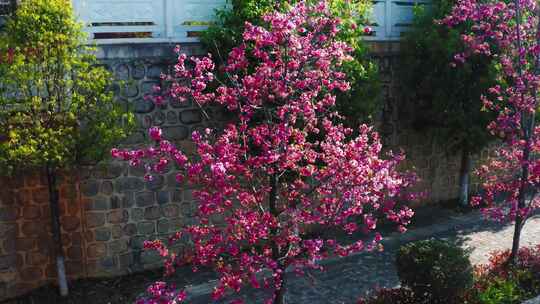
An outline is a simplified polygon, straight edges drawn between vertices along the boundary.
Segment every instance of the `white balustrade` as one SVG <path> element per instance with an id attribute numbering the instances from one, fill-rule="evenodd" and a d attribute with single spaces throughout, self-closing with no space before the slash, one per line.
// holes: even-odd
<path id="1" fill-rule="evenodd" d="M 197 42 L 197 33 L 205 29 L 209 23 L 214 20 L 214 10 L 224 8 L 227 0 L 100 0 L 73 0 L 73 4 L 78 17 L 84 24 L 92 42 L 104 44 L 115 43 L 162 42 Z"/>
<path id="2" fill-rule="evenodd" d="M 369 40 L 398 40 L 404 33 L 410 29 L 414 15 L 414 7 L 417 5 L 427 6 L 427 10 L 431 4 L 431 0 L 376 0 L 373 1 L 372 22 L 373 35 L 367 38 Z"/>
<path id="3" fill-rule="evenodd" d="M 215 18 L 214 13 L 216 9 L 225 8 L 227 0 L 73 0 L 74 5 L 77 15 L 84 23 L 93 42 L 105 44 L 114 43 L 161 42 L 194 42 L 198 40 L 197 33 L 205 29 Z M 409 29 L 412 22 L 414 5 L 429 5 L 431 0 L 374 0 L 373 4 L 372 21 L 373 35 L 366 39 L 371 40 L 398 40 L 403 33 Z"/>

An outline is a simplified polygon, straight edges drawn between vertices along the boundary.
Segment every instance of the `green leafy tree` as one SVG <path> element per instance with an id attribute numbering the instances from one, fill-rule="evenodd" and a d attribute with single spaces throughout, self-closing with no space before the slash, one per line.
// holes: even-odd
<path id="1" fill-rule="evenodd" d="M 98 65 L 91 48 L 85 46 L 86 40 L 82 27 L 74 18 L 70 0 L 25 0 L 19 6 L 14 17 L 7 22 L 5 31 L 0 37 L 0 129 L 2 133 L 0 140 L 0 165 L 2 172 L 12 173 L 22 168 L 30 170 L 42 170 L 47 175 L 53 237 L 55 245 L 58 280 L 61 295 L 67 295 L 68 290 L 65 272 L 59 215 L 59 195 L 57 183 L 57 171 L 71 168 L 83 162 L 101 160 L 110 146 L 126 135 L 133 121 L 131 114 L 123 112 L 113 100 L 112 92 L 108 89 L 111 78 L 110 73 Z"/>
<path id="2" fill-rule="evenodd" d="M 452 30 L 436 21 L 445 17 L 452 9 L 455 0 L 434 0 L 430 9 L 422 6 L 416 6 L 412 30 L 406 34 L 401 46 L 400 78 L 406 99 L 413 101 L 413 128 L 431 136 L 437 144 L 445 147 L 447 154 L 461 153 L 459 202 L 462 207 L 469 203 L 470 173 L 472 166 L 472 155 L 484 148 L 493 139 L 485 127 L 493 119 L 493 115 L 484 110 L 480 96 L 494 83 L 494 72 L 489 60 L 480 58 L 467 62 L 463 67 L 455 68 L 453 55 L 464 49 L 461 34 L 467 25 Z"/>
<path id="3" fill-rule="evenodd" d="M 346 73 L 350 80 L 352 86 L 350 91 L 337 95 L 336 109 L 345 116 L 347 125 L 356 128 L 359 123 L 372 121 L 381 104 L 380 86 L 376 64 L 369 58 L 369 48 L 363 40 L 363 36 L 371 34 L 368 17 L 371 11 L 371 1 L 361 0 L 328 0 L 334 14 L 349 28 L 341 33 L 339 39 L 348 43 L 354 50 L 352 54 L 355 60 L 348 62 L 341 67 L 342 71 Z M 201 42 L 214 56 L 218 64 L 227 60 L 227 56 L 234 46 L 238 46 L 242 41 L 242 35 L 246 21 L 256 25 L 263 25 L 262 17 L 265 13 L 275 10 L 285 10 L 298 1 L 272 0 L 229 0 L 227 8 L 216 11 L 216 22 L 201 34 Z"/>

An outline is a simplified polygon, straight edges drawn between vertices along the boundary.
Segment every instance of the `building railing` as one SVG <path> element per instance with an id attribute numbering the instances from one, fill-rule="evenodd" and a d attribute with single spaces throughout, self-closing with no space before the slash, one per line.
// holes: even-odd
<path id="1" fill-rule="evenodd" d="M 214 20 L 215 9 L 225 8 L 226 0 L 73 0 L 74 7 L 78 16 L 84 23 L 91 40 L 99 44 L 120 43 L 155 42 L 198 42 L 198 33 L 207 28 L 208 24 Z"/>
<path id="2" fill-rule="evenodd" d="M 228 0 L 72 0 L 77 16 L 84 24 L 90 38 L 91 42 L 99 44 L 138 43 L 154 43 L 159 42 L 174 43 L 197 42 L 199 33 L 215 20 L 215 10 L 225 8 Z M 372 21 L 373 34 L 365 39 L 375 41 L 398 40 L 412 25 L 414 5 L 430 5 L 431 0 L 373 0 Z M 0 15 L 7 15 L 14 9 L 16 0 L 0 0 Z M 0 16 L 0 26 L 3 24 Z"/>
<path id="3" fill-rule="evenodd" d="M 373 0 L 372 19 L 372 23 L 373 35 L 367 38 L 369 40 L 398 40 L 407 31 L 411 28 L 414 15 L 414 7 L 417 5 L 427 6 L 427 10 L 431 4 L 431 0 Z"/>

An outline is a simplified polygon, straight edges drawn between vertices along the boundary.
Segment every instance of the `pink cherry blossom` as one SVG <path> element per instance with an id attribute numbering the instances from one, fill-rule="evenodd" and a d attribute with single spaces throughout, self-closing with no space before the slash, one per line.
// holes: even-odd
<path id="1" fill-rule="evenodd" d="M 265 16 L 266 27 L 246 24 L 242 43 L 232 51 L 223 69 L 226 73 L 225 79 L 216 79 L 215 65 L 210 57 L 191 58 L 179 53 L 173 74 L 166 77 L 172 84 L 164 94 L 174 102 L 192 101 L 202 108 L 209 104 L 223 106 L 237 115 L 237 119 L 223 129 L 192 133 L 195 156 L 189 157 L 173 144 L 162 139 L 160 129 L 150 129 L 150 137 L 157 143 L 150 147 L 134 151 L 113 150 L 113 156 L 136 165 L 145 165 L 149 174 L 158 174 L 167 170 L 172 164 L 180 170 L 176 177 L 179 182 L 187 181 L 193 189 L 193 196 L 198 205 L 197 216 L 198 222 L 183 229 L 171 240 L 189 239 L 189 245 L 180 255 L 160 241 L 148 242 L 144 246 L 157 251 L 165 258 L 166 274 L 171 273 L 177 265 L 190 264 L 195 271 L 201 266 L 212 267 L 221 277 L 212 294 L 214 299 L 220 299 L 229 292 L 238 292 L 245 286 L 268 289 L 274 294 L 266 303 L 281 303 L 286 284 L 284 273 L 290 268 L 300 275 L 304 268 L 320 269 L 318 261 L 332 255 L 345 256 L 363 250 L 374 250 L 383 237 L 376 232 L 378 221 L 384 218 L 403 232 L 414 213 L 405 203 L 416 195 L 404 191 L 416 181 L 413 174 L 400 172 L 398 168 L 404 159 L 404 154 L 383 153 L 380 136 L 365 124 L 354 130 L 342 126 L 334 109 L 336 93 L 351 88 L 340 66 L 351 58 L 351 48 L 337 38 L 343 25 L 333 17 L 325 1 L 315 5 L 300 2 L 287 12 L 272 12 Z M 362 234 L 367 238 L 344 245 L 333 239 L 309 232 L 318 229 L 332 229 L 349 234 Z M 251 64 L 248 58 L 258 58 Z"/>
<path id="2" fill-rule="evenodd" d="M 498 83 L 486 92 L 482 99 L 486 109 L 494 112 L 498 117 L 487 126 L 489 131 L 500 138 L 503 145 L 498 148 L 485 165 L 478 168 L 477 174 L 482 182 L 483 194 L 472 199 L 472 204 L 476 206 L 481 205 L 486 216 L 499 221 L 516 220 L 516 238 L 512 250 L 514 259 L 519 245 L 519 233 L 527 218 L 533 210 L 540 207 L 540 201 L 537 196 L 540 183 L 540 160 L 537 156 L 540 151 L 540 128 L 535 125 L 535 117 L 538 106 L 538 93 L 540 89 L 540 18 L 538 1 L 532 0 L 501 1 L 497 0 L 481 1 L 475 0 L 460 0 L 454 7 L 452 13 L 440 22 L 453 28 L 465 24 L 471 24 L 470 30 L 463 32 L 462 39 L 466 47 L 465 51 L 455 56 L 457 66 L 473 57 L 488 57 L 497 68 Z"/>
<path id="3" fill-rule="evenodd" d="M 158 127 L 154 127 L 150 128 L 148 133 L 150 138 L 155 141 L 160 141 L 161 139 L 162 134 L 162 130 Z"/>
<path id="4" fill-rule="evenodd" d="M 484 182 L 485 195 L 472 200 L 475 205 L 486 204 L 485 211 L 487 215 L 501 221 L 509 219 L 513 220 L 519 214 L 528 214 L 517 209 L 517 202 L 522 182 L 516 174 L 524 165 L 530 168 L 527 188 L 534 189 L 539 177 L 536 173 L 537 162 L 525 159 L 524 150 L 528 149 L 530 154 L 538 153 L 540 146 L 537 128 L 529 135 L 525 124 L 537 109 L 537 93 L 540 88 L 540 77 L 538 73 L 539 43 L 537 26 L 539 19 L 537 2 L 532 0 L 520 0 L 521 19 L 519 30 L 515 25 L 517 2 L 462 0 L 455 5 L 452 14 L 439 22 L 452 27 L 468 22 L 473 24 L 470 31 L 464 33 L 461 38 L 467 47 L 464 53 L 456 54 L 455 58 L 458 65 L 473 56 L 486 56 L 500 65 L 501 72 L 498 84 L 488 90 L 482 99 L 486 108 L 497 113 L 497 117 L 488 127 L 489 131 L 500 138 L 505 144 L 495 154 L 488 165 L 480 168 L 478 174 Z M 501 206 L 496 201 L 502 194 L 506 197 L 505 201 L 511 207 L 503 210 L 496 210 Z M 533 199 L 530 204 L 536 205 Z"/>

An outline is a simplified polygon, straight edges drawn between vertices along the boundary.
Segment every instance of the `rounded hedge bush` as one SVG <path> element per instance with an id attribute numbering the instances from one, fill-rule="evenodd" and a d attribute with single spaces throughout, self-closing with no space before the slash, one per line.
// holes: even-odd
<path id="1" fill-rule="evenodd" d="M 468 252 L 461 248 L 444 241 L 438 240 L 424 240 L 406 244 L 400 248 L 396 260 L 397 272 L 402 285 L 409 287 L 414 293 L 416 298 L 421 299 L 429 299 L 429 303 L 458 303 L 462 295 L 472 286 L 473 280 L 473 268 L 469 260 L 469 256 Z"/>

